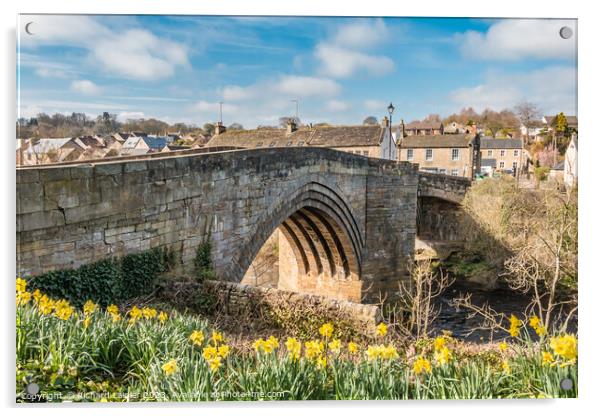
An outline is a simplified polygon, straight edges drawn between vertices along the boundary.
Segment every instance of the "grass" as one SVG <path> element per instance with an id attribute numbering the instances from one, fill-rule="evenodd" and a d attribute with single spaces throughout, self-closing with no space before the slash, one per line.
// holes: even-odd
<path id="1" fill-rule="evenodd" d="M 547 338 L 536 342 L 518 338 L 503 352 L 497 348 L 477 351 L 446 335 L 435 340 L 423 339 L 402 347 L 391 334 L 374 337 L 372 344 L 385 346 L 383 355 L 370 355 L 366 342 L 359 343 L 357 352 L 350 352 L 347 343 L 341 343 L 340 349 L 328 343 L 334 339 L 315 330 L 315 351 L 301 340 L 297 356 L 284 339 L 266 344 L 235 343 L 200 317 L 171 311 L 166 316 L 151 308 L 126 313 L 89 307 L 87 311 L 67 310 L 65 304 L 45 309 L 40 294 L 22 296 L 18 294 L 17 319 L 17 401 L 45 400 L 52 401 L 197 401 L 211 400 L 434 399 L 577 397 L 577 373 L 576 356 L 571 361 L 566 349 L 552 349 Z M 32 381 L 41 386 L 39 396 L 31 397 L 23 394 Z M 429 371 L 417 373 L 414 365 L 419 356 L 429 363 Z M 565 391 L 560 388 L 560 381 L 567 377 L 573 380 L 573 390 Z M 553 352 L 554 362 L 546 364 L 542 362 L 542 351 Z M 437 358 L 444 347 L 449 353 L 448 359 L 438 363 Z M 197 330 L 196 340 L 190 337 Z"/>

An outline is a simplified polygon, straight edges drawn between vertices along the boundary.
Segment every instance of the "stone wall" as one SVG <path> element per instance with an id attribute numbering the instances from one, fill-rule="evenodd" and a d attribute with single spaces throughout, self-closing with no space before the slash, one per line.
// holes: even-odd
<path id="1" fill-rule="evenodd" d="M 344 317 L 367 334 L 373 334 L 375 326 L 383 319 L 380 308 L 375 305 L 361 304 L 340 300 L 331 299 L 316 295 L 281 290 L 273 288 L 257 287 L 227 282 L 207 280 L 203 284 L 207 292 L 215 294 L 221 311 L 227 316 L 243 319 L 250 319 L 267 312 L 259 309 L 258 304 L 267 309 L 272 302 L 285 302 L 292 311 L 297 309 L 310 310 L 317 307 L 332 319 Z"/>
<path id="2" fill-rule="evenodd" d="M 76 267 L 110 256 L 121 256 L 158 247 L 170 247 L 177 253 L 181 268 L 190 271 L 198 244 L 209 235 L 212 240 L 214 268 L 219 279 L 235 282 L 240 281 L 262 245 L 277 227 L 290 222 L 289 237 L 296 242 L 296 257 L 299 265 L 348 299 L 374 301 L 407 277 L 407 264 L 413 253 L 416 228 L 416 201 L 418 178 L 416 167 L 410 164 L 372 159 L 323 148 L 258 149 L 125 160 L 17 169 L 17 271 L 23 275 L 35 275 L 51 270 Z"/>
<path id="3" fill-rule="evenodd" d="M 432 173 L 420 171 L 419 174 L 418 197 L 434 197 L 458 204 L 462 202 L 467 190 L 470 186 L 472 181 L 468 178 Z"/>

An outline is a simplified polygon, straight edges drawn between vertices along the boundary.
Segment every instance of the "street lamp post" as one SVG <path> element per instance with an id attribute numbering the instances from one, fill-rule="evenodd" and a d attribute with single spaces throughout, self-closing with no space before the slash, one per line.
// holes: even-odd
<path id="1" fill-rule="evenodd" d="M 392 133 L 392 115 L 395 109 L 394 104 L 393 106 L 392 101 L 387 108 L 389 115 L 389 135 L 390 139 L 389 148 L 389 160 L 392 160 L 391 155 L 392 148 L 391 144 L 393 143 L 394 144 Z"/>

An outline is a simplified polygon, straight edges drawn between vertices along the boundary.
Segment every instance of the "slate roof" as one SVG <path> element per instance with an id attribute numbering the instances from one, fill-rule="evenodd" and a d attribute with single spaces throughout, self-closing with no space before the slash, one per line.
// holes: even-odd
<path id="1" fill-rule="evenodd" d="M 418 129 L 420 130 L 425 129 L 440 129 L 442 125 L 442 122 L 437 122 L 413 121 L 404 126 L 407 129 L 411 129 L 409 130 Z"/>
<path id="2" fill-rule="evenodd" d="M 140 138 L 153 150 L 160 150 L 164 148 L 167 144 L 168 140 L 164 137 L 154 137 L 147 136 Z"/>
<path id="3" fill-rule="evenodd" d="M 365 126 L 336 126 L 302 127 L 288 135 L 286 129 L 279 129 L 229 130 L 211 138 L 207 144 L 208 147 L 219 146 L 235 146 L 248 148 L 259 147 L 279 147 L 302 146 L 335 147 L 378 146 L 382 141 L 384 130 L 381 126 Z"/>
<path id="4" fill-rule="evenodd" d="M 480 143 L 480 147 L 483 151 L 483 149 L 518 149 L 522 148 L 522 139 L 496 139 L 489 137 L 482 137 Z"/>
<path id="5" fill-rule="evenodd" d="M 438 135 L 426 135 L 408 136 L 402 139 L 400 146 L 402 148 L 454 148 L 467 147 L 472 144 L 476 136 L 472 134 L 440 134 Z"/>
<path id="6" fill-rule="evenodd" d="M 482 159 L 481 162 L 481 167 L 490 167 L 495 168 L 497 165 L 497 160 L 495 159 Z"/>

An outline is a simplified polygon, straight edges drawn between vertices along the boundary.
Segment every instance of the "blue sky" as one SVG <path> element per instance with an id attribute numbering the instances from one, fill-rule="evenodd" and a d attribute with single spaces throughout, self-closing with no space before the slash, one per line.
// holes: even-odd
<path id="1" fill-rule="evenodd" d="M 367 115 L 383 118 L 389 101 L 395 104 L 394 121 L 420 119 L 434 112 L 444 116 L 470 105 L 479 111 L 487 107 L 497 110 L 511 108 L 521 100 L 535 101 L 546 113 L 576 114 L 576 34 L 568 41 L 559 37 L 558 30 L 567 25 L 577 32 L 575 21 L 498 19 L 389 18 L 143 16 L 20 16 L 20 44 L 18 50 L 19 116 L 30 117 L 40 112 L 84 112 L 94 116 L 105 111 L 118 114 L 120 119 L 156 117 L 171 122 L 203 123 L 218 120 L 220 101 L 224 103 L 224 124 L 239 122 L 248 128 L 277 124 L 278 117 L 295 114 L 295 98 L 300 101 L 300 118 L 307 123 L 360 124 Z M 24 27 L 33 21 L 29 28 L 33 35 L 25 34 Z"/>

